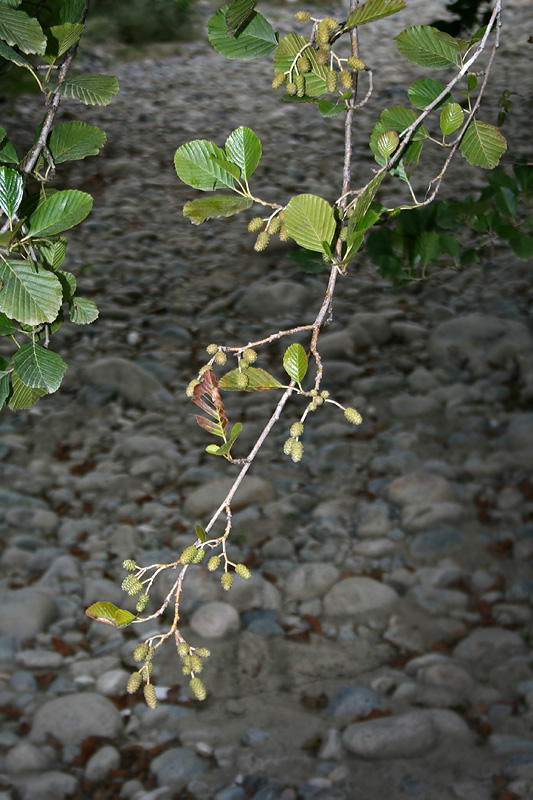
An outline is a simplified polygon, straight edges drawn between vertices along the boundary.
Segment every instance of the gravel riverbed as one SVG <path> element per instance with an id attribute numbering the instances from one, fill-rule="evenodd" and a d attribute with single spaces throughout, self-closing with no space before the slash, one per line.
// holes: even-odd
<path id="1" fill-rule="evenodd" d="M 84 609 L 98 599 L 127 604 L 120 588 L 125 557 L 143 564 L 171 561 L 193 538 L 194 524 L 208 520 L 237 468 L 204 453 L 210 438 L 196 425 L 183 389 L 203 362 L 207 343 L 243 344 L 279 329 L 312 320 L 324 294 L 325 276 L 300 273 L 281 244 L 255 255 L 242 217 L 193 227 L 180 213 L 194 193 L 177 180 L 172 164 L 175 148 L 192 137 L 222 141 L 238 124 L 250 125 L 262 139 L 264 156 L 257 173 L 257 193 L 284 201 L 300 191 L 335 197 L 342 159 L 342 123 L 327 126 L 312 109 L 288 107 L 269 94 L 270 65 L 223 61 L 201 40 L 183 44 L 181 53 L 128 62 L 91 52 L 96 71 L 118 74 L 122 90 L 110 107 L 93 109 L 64 102 L 58 119 L 80 118 L 102 126 L 109 140 L 101 156 L 58 169 L 57 186 L 86 189 L 96 198 L 90 218 L 70 234 L 69 257 L 82 294 L 97 301 L 101 318 L 88 328 L 65 325 L 53 343 L 69 365 L 63 388 L 28 412 L 0 414 L 0 800 L 120 799 L 241 800 L 505 800 L 533 798 L 533 411 L 532 267 L 498 245 L 491 257 L 458 272 L 447 268 L 429 280 L 397 288 L 380 278 L 364 254 L 337 287 L 332 321 L 320 338 L 327 387 L 335 398 L 363 413 L 363 425 L 353 429 L 336 410 L 321 409 L 306 422 L 303 461 L 295 465 L 281 452 L 288 428 L 304 407 L 291 401 L 236 497 L 230 558 L 249 564 L 253 577 L 225 592 L 203 565 L 189 569 L 181 605 L 186 641 L 212 650 L 202 675 L 209 695 L 203 704 L 192 701 L 171 644 L 155 660 L 158 709 L 125 692 L 137 643 L 166 624 L 158 620 L 120 630 L 88 620 Z M 407 26 L 442 16 L 442 3 L 412 4 L 402 15 L 370 27 L 361 44 L 374 58 L 377 104 L 403 103 L 405 89 L 421 72 L 385 49 L 388 38 Z M 498 95 L 514 81 L 528 90 L 526 2 L 506 2 L 502 41 L 483 118 L 494 121 Z M 274 392 L 225 397 L 229 419 L 245 425 L 237 455 L 244 455 L 275 405 Z M 516 111 L 505 128 L 510 160 L 530 153 L 529 98 L 515 98 Z M 462 162 L 451 171 L 445 194 L 459 197 L 484 184 L 485 176 Z M 366 144 L 377 110 L 361 121 L 355 151 L 365 177 L 373 164 Z M 18 102 L 8 133 L 29 131 L 37 105 Z M 281 344 L 260 352 L 258 364 L 280 376 Z M 264 13 L 288 31 L 292 3 Z M 162 599 L 173 578 L 163 576 L 152 600 Z"/>

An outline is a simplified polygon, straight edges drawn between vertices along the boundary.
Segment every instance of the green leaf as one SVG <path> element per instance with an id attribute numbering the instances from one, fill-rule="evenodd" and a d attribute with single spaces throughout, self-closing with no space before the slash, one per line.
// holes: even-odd
<path id="1" fill-rule="evenodd" d="M 262 153 L 261 142 L 254 132 L 249 128 L 242 126 L 232 132 L 226 141 L 225 145 L 226 153 L 230 160 L 239 166 L 242 178 L 248 180 L 257 167 Z"/>
<path id="2" fill-rule="evenodd" d="M 82 24 L 68 22 L 61 25 L 50 27 L 46 52 L 46 59 L 52 62 L 64 54 L 78 41 L 82 34 L 85 26 Z"/>
<path id="3" fill-rule="evenodd" d="M 249 198 L 229 195 L 215 195 L 211 197 L 198 199 L 186 203 L 183 209 L 183 215 L 191 220 L 193 224 L 198 225 L 208 219 L 219 217 L 229 217 L 251 207 L 252 202 Z"/>
<path id="4" fill-rule="evenodd" d="M 221 158 L 217 156 L 212 155 L 211 158 L 214 163 L 224 171 L 228 173 L 235 179 L 239 180 L 241 175 L 241 171 L 237 164 L 227 160 L 225 157 Z"/>
<path id="5" fill-rule="evenodd" d="M 13 144 L 7 137 L 5 129 L 0 126 L 0 162 L 5 163 L 18 164 L 18 157 Z"/>
<path id="6" fill-rule="evenodd" d="M 444 136 L 451 134 L 462 125 L 464 118 L 464 113 L 460 105 L 456 103 L 449 103 L 442 111 L 440 117 L 440 127 Z"/>
<path id="7" fill-rule="evenodd" d="M 65 23 L 69 22 L 74 23 L 82 23 L 85 6 L 84 0 L 64 0 L 59 11 L 60 22 Z"/>
<path id="8" fill-rule="evenodd" d="M 100 601 L 91 605 L 86 611 L 86 615 L 95 620 L 104 624 L 119 628 L 127 627 L 135 619 L 135 615 L 128 611 L 117 607 L 113 603 L 105 601 Z"/>
<path id="9" fill-rule="evenodd" d="M 42 29 L 37 19 L 29 16 L 23 11 L 7 7 L 6 5 L 0 4 L 0 38 L 4 40 L 9 45 L 16 46 L 25 53 L 32 53 L 43 54 L 46 46 L 46 39 Z"/>
<path id="10" fill-rule="evenodd" d="M 11 373 L 0 369 L 0 411 L 3 407 L 5 402 L 9 394 L 10 388 Z"/>
<path id="11" fill-rule="evenodd" d="M 335 232 L 336 224 L 333 210 L 328 202 L 322 198 L 311 194 L 303 194 L 291 198 L 285 210 L 285 224 L 288 234 L 301 246 L 314 252 L 324 252 L 323 241 L 331 243 Z"/>
<path id="12" fill-rule="evenodd" d="M 4 167 L 0 167 L 0 207 L 5 214 L 11 219 L 18 209 L 22 199 L 23 193 L 23 185 L 22 176 L 15 170 Z"/>
<path id="13" fill-rule="evenodd" d="M 34 325 L 46 322 L 50 323 L 54 321 L 59 311 L 62 301 L 62 289 L 58 278 L 52 273 L 42 269 L 38 273 L 31 261 L 6 260 L 0 262 L 0 278 L 2 285 L 0 292 L 0 311 L 5 313 L 9 318 L 15 319 L 27 325 Z"/>
<path id="14" fill-rule="evenodd" d="M 10 318 L 6 316 L 7 315 L 0 311 L 0 336 L 6 336 L 11 334 L 16 331 L 16 326 Z"/>
<path id="15" fill-rule="evenodd" d="M 364 239 L 364 233 L 355 233 L 350 236 L 347 242 L 347 248 L 342 259 L 342 264 L 347 265 L 354 257 L 361 247 L 363 243 Z"/>
<path id="16" fill-rule="evenodd" d="M 346 110 L 344 105 L 339 103 L 334 103 L 327 100 L 323 99 L 318 102 L 318 109 L 321 114 L 324 118 L 334 117 L 340 114 Z"/>
<path id="17" fill-rule="evenodd" d="M 67 239 L 64 237 L 58 237 L 57 241 L 48 242 L 44 242 L 39 245 L 39 252 L 44 265 L 49 269 L 56 271 L 62 263 L 65 257 L 67 244 Z"/>
<path id="18" fill-rule="evenodd" d="M 439 236 L 437 233 L 430 231 L 425 231 L 417 235 L 414 246 L 414 252 L 415 260 L 419 258 L 423 266 L 427 266 L 436 260 L 440 254 L 441 250 Z"/>
<path id="19" fill-rule="evenodd" d="M 348 241 L 350 244 L 350 236 L 357 228 L 359 221 L 365 216 L 382 181 L 384 180 L 386 173 L 383 172 L 372 179 L 365 188 L 357 200 L 353 208 L 353 212 L 349 220 L 348 229 Z"/>
<path id="20" fill-rule="evenodd" d="M 479 262 L 479 257 L 477 253 L 476 248 L 472 247 L 467 249 L 462 252 L 460 258 L 460 262 L 461 266 L 465 266 L 469 264 Z"/>
<path id="21" fill-rule="evenodd" d="M 309 274 L 316 274 L 325 271 L 329 271 L 330 265 L 325 263 L 321 257 L 314 255 L 309 251 L 304 249 L 300 249 L 296 250 L 291 250 L 288 255 L 289 259 L 298 264 L 302 272 Z"/>
<path id="22" fill-rule="evenodd" d="M 392 155 L 399 145 L 399 136 L 397 132 L 393 130 L 388 130 L 380 134 L 377 139 L 376 147 L 381 156 L 386 160 Z"/>
<path id="23" fill-rule="evenodd" d="M 0 40 L 0 57 L 1 57 L 18 65 L 26 68 L 31 67 L 30 62 L 20 55 L 17 51 L 10 47 L 6 44 Z"/>
<path id="24" fill-rule="evenodd" d="M 206 541 L 206 536 L 205 532 L 203 528 L 199 523 L 195 527 L 195 532 L 197 537 L 201 542 L 205 543 Z"/>
<path id="25" fill-rule="evenodd" d="M 225 161 L 225 153 L 212 142 L 207 140 L 194 140 L 179 147 L 175 153 L 174 164 L 178 177 L 185 183 L 197 189 L 204 191 L 212 191 L 220 186 L 234 189 L 234 180 L 232 175 L 223 169 L 213 160 L 212 156 Z"/>
<path id="26" fill-rule="evenodd" d="M 494 199 L 497 210 L 503 215 L 514 218 L 516 216 L 518 208 L 518 197 L 509 187 L 502 186 L 495 192 Z"/>
<path id="27" fill-rule="evenodd" d="M 98 309 L 95 303 L 91 300 L 79 297 L 73 297 L 69 302 L 69 312 L 71 320 L 73 323 L 81 325 L 89 324 L 95 321 L 99 315 Z"/>
<path id="28" fill-rule="evenodd" d="M 401 133 L 414 122 L 415 122 L 419 115 L 412 109 L 400 106 L 393 106 L 384 110 L 381 115 L 379 122 L 381 125 Z M 429 133 L 424 124 L 419 124 L 414 132 L 411 141 L 417 141 L 428 137 Z"/>
<path id="29" fill-rule="evenodd" d="M 206 451 L 211 454 L 219 456 L 225 456 L 229 454 L 234 443 L 242 430 L 242 423 L 236 423 L 232 428 L 230 436 L 227 442 L 222 445 L 209 445 L 206 447 Z"/>
<path id="30" fill-rule="evenodd" d="M 284 355 L 283 362 L 284 369 L 292 380 L 300 384 L 307 372 L 308 366 L 308 359 L 305 351 L 301 344 L 297 343 L 292 343 L 287 349 Z"/>
<path id="31" fill-rule="evenodd" d="M 63 299 L 69 301 L 73 297 L 77 287 L 77 282 L 75 276 L 71 273 L 67 271 L 58 271 L 56 274 L 61 283 L 63 291 Z"/>
<path id="32" fill-rule="evenodd" d="M 400 54 L 408 60 L 421 66 L 439 69 L 453 67 L 457 67 L 459 63 L 459 55 L 455 39 L 449 35 L 431 26 L 413 26 L 403 31 L 395 37 Z"/>
<path id="33" fill-rule="evenodd" d="M 276 51 L 273 64 L 275 74 L 282 72 L 287 72 L 291 67 L 295 58 L 302 50 L 305 47 L 304 55 L 308 58 L 311 67 L 311 71 L 305 74 L 306 96 L 311 97 L 316 97 L 327 92 L 326 78 L 328 70 L 325 66 L 319 65 L 316 59 L 316 51 L 311 47 L 304 46 L 309 44 L 309 40 L 303 36 L 299 36 L 294 33 L 290 33 L 282 38 Z"/>
<path id="34" fill-rule="evenodd" d="M 474 118 L 468 126 L 462 139 L 459 148 L 462 154 L 471 165 L 489 169 L 493 169 L 498 163 L 501 156 L 507 148 L 507 144 L 505 139 L 498 129 L 494 126 L 478 120 Z"/>
<path id="35" fill-rule="evenodd" d="M 18 375 L 15 371 L 11 373 L 11 379 L 12 391 L 8 406 L 12 411 L 28 409 L 34 406 L 39 398 L 46 394 L 46 389 L 32 388 L 24 384 Z"/>
<path id="36" fill-rule="evenodd" d="M 78 190 L 66 190 L 57 192 L 41 204 L 30 219 L 30 230 L 27 238 L 39 236 L 48 236 L 62 232 L 71 228 L 83 221 L 91 211 L 93 200 L 89 194 Z"/>
<path id="37" fill-rule="evenodd" d="M 63 96 L 76 99 L 87 105 L 108 105 L 119 90 L 119 84 L 116 77 L 98 74 L 94 75 L 68 75 L 63 82 L 55 86 L 49 86 L 52 92 L 55 92 Z"/>
<path id="38" fill-rule="evenodd" d="M 368 1 L 359 6 L 350 14 L 343 27 L 343 30 L 357 26 L 360 26 L 387 17 L 404 9 L 405 5 L 404 0 L 366 0 Z"/>
<path id="39" fill-rule="evenodd" d="M 410 86 L 407 93 L 410 101 L 416 109 L 423 110 L 439 96 L 443 92 L 445 88 L 443 84 L 431 79 L 425 78 L 416 81 Z M 448 92 L 442 100 L 437 104 L 436 108 L 441 108 L 444 104 L 453 100 L 452 95 Z"/>
<path id="40" fill-rule="evenodd" d="M 282 388 L 282 384 L 273 376 L 269 373 L 262 369 L 250 366 L 246 371 L 249 382 L 245 391 L 262 391 L 277 388 Z M 230 391 L 242 391 L 237 385 L 237 376 L 239 373 L 239 369 L 234 369 L 222 376 L 218 383 L 219 389 Z"/>
<path id="41" fill-rule="evenodd" d="M 455 237 L 450 234 L 439 234 L 439 243 L 442 250 L 444 252 L 451 256 L 454 260 L 458 258 L 460 249 L 460 244 L 456 237 Z"/>
<path id="42" fill-rule="evenodd" d="M 254 10 L 258 0 L 234 0 L 229 6 L 225 16 L 226 25 L 227 31 L 230 36 L 234 35 L 237 30 L 248 20 Z"/>
<path id="43" fill-rule="evenodd" d="M 227 32 L 226 16 L 229 6 L 225 5 L 218 10 L 211 18 L 208 23 L 208 38 L 215 50 L 229 59 L 255 59 L 269 54 L 277 45 L 277 37 L 270 23 L 261 15 L 253 11 L 232 38 Z"/>
<path id="44" fill-rule="evenodd" d="M 521 231 L 517 231 L 509 240 L 509 242 L 513 251 L 520 259 L 527 260 L 533 258 L 533 236 L 527 234 Z"/>
<path id="45" fill-rule="evenodd" d="M 13 365 L 21 380 L 27 387 L 44 389 L 49 393 L 56 392 L 60 385 L 67 366 L 59 355 L 31 341 L 17 350 L 13 357 Z"/>
<path id="46" fill-rule="evenodd" d="M 468 77 L 467 86 L 468 92 L 471 92 L 476 89 L 478 84 L 478 80 L 476 75 L 470 74 Z"/>
<path id="47" fill-rule="evenodd" d="M 56 125 L 49 136 L 48 146 L 56 165 L 67 161 L 83 159 L 91 155 L 97 155 L 100 148 L 106 143 L 106 134 L 97 126 L 80 121 L 69 121 Z"/>

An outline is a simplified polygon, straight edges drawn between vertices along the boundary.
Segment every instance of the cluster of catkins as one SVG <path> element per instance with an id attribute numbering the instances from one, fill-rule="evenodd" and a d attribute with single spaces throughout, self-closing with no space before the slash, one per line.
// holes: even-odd
<path id="1" fill-rule="evenodd" d="M 284 223 L 284 210 L 282 209 L 276 215 L 271 217 L 266 220 L 260 217 L 255 217 L 248 223 L 248 232 L 259 232 L 253 248 L 258 252 L 264 251 L 268 244 L 272 235 L 278 234 L 281 241 L 286 241 L 290 238 Z"/>
<path id="2" fill-rule="evenodd" d="M 306 93 L 306 75 L 312 71 L 311 52 L 319 67 L 327 67 L 325 76 L 327 91 L 331 93 L 336 93 L 340 82 L 340 92 L 351 90 L 353 83 L 352 70 L 358 71 L 366 68 L 365 63 L 359 58 L 352 56 L 345 60 L 335 56 L 335 62 L 342 68 L 338 72 L 334 67 L 334 60 L 331 56 L 331 35 L 339 30 L 341 26 L 336 20 L 328 16 L 316 21 L 307 11 L 298 11 L 295 16 L 298 22 L 305 22 L 312 20 L 315 25 L 314 37 L 310 43 L 303 48 L 288 72 L 280 72 L 275 75 L 272 84 L 274 89 L 284 86 L 287 93 L 300 98 L 304 97 Z M 342 67 L 344 60 L 347 67 Z"/>
<path id="3" fill-rule="evenodd" d="M 142 613 L 145 609 L 149 601 L 149 595 L 143 592 L 143 586 L 142 584 L 136 575 L 130 574 L 134 571 L 138 569 L 138 568 L 134 561 L 128 559 L 123 562 L 123 568 L 131 572 L 124 578 L 121 589 L 131 596 L 138 595 L 136 605 L 137 612 Z"/>
<path id="4" fill-rule="evenodd" d="M 289 438 L 285 441 L 283 450 L 286 456 L 289 454 L 294 463 L 299 462 L 302 458 L 304 450 L 303 445 L 300 439 L 304 431 L 304 425 L 302 421 L 296 421 L 291 426 L 289 430 Z M 325 390 L 318 394 L 317 390 L 312 390 L 310 394 L 312 395 L 312 399 L 308 407 L 309 411 L 314 411 L 322 405 L 329 396 L 329 392 Z M 351 407 L 344 408 L 344 415 L 347 421 L 355 425 L 361 424 L 362 420 L 361 414 L 355 409 Z"/>

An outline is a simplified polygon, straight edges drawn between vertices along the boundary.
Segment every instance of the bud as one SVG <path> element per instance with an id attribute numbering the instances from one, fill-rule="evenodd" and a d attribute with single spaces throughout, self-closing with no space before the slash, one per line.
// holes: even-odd
<path id="1" fill-rule="evenodd" d="M 364 61 L 357 57 L 352 56 L 348 58 L 347 63 L 350 68 L 358 71 L 366 69 L 366 65 Z"/>
<path id="2" fill-rule="evenodd" d="M 130 676 L 127 685 L 127 694 L 133 694 L 137 691 L 140 686 L 142 681 L 142 677 L 140 672 L 133 672 Z"/>
<path id="3" fill-rule="evenodd" d="M 195 556 L 197 552 L 197 548 L 193 545 L 191 545 L 184 550 L 181 555 L 179 560 L 183 564 L 188 564 L 192 561 Z"/>
<path id="4" fill-rule="evenodd" d="M 201 679 L 196 677 L 190 680 L 189 686 L 192 694 L 200 701 L 205 700 L 206 696 L 206 690 L 204 685 Z"/>
<path id="5" fill-rule="evenodd" d="M 221 577 L 221 583 L 222 587 L 225 591 L 229 591 L 232 585 L 233 581 L 233 576 L 229 573 L 225 572 Z"/>
<path id="6" fill-rule="evenodd" d="M 304 426 L 302 422 L 297 421 L 292 424 L 290 428 L 290 436 L 296 439 L 301 436 L 304 430 Z"/>
<path id="7" fill-rule="evenodd" d="M 133 658 L 136 662 L 140 662 L 145 660 L 148 650 L 148 646 L 145 642 L 138 644 L 133 653 Z"/>
<path id="8" fill-rule="evenodd" d="M 208 562 L 207 567 L 209 571 L 214 571 L 219 567 L 220 563 L 220 557 L 215 555 L 210 558 Z"/>
<path id="9" fill-rule="evenodd" d="M 258 231 L 262 228 L 263 224 L 263 219 L 260 217 L 255 217 L 249 222 L 248 227 L 248 231 L 250 232 L 254 232 Z"/>
<path id="10" fill-rule="evenodd" d="M 303 445 L 299 440 L 294 440 L 294 444 L 290 453 L 292 461 L 296 463 L 299 462 L 302 458 L 304 450 Z"/>
<path id="11" fill-rule="evenodd" d="M 129 559 L 125 560 L 124 560 L 122 565 L 123 569 L 127 570 L 128 571 L 133 571 L 137 569 L 137 566 L 133 560 Z"/>
<path id="12" fill-rule="evenodd" d="M 265 231 L 259 233 L 259 234 L 254 245 L 254 249 L 257 253 L 265 250 L 268 245 L 270 238 L 269 234 Z"/>
<path id="13" fill-rule="evenodd" d="M 245 580 L 249 580 L 251 577 L 251 572 L 244 564 L 240 563 L 235 566 L 235 571 L 238 576 Z"/>
<path id="14" fill-rule="evenodd" d="M 255 362 L 257 358 L 257 354 L 256 351 L 250 348 L 248 348 L 244 350 L 243 354 L 243 358 L 245 358 L 248 363 L 251 364 Z"/>
<path id="15" fill-rule="evenodd" d="M 272 89 L 276 89 L 282 86 L 285 83 L 287 75 L 283 72 L 279 72 L 281 73 L 277 73 L 272 82 Z"/>
<path id="16" fill-rule="evenodd" d="M 218 351 L 215 356 L 214 360 L 217 365 L 222 366 L 226 363 L 227 359 L 226 353 L 222 351 Z"/>
<path id="17" fill-rule="evenodd" d="M 157 705 L 157 700 L 155 690 L 153 684 L 146 684 L 144 687 L 144 698 L 147 705 L 150 709 L 155 709 Z"/>
<path id="18" fill-rule="evenodd" d="M 347 407 L 344 412 L 345 419 L 351 423 L 355 425 L 359 425 L 362 421 L 362 417 L 360 413 L 356 409 L 349 407 Z"/>
<path id="19" fill-rule="evenodd" d="M 310 13 L 306 11 L 297 11 L 295 15 L 295 19 L 299 22 L 304 22 L 309 21 L 310 17 Z"/>

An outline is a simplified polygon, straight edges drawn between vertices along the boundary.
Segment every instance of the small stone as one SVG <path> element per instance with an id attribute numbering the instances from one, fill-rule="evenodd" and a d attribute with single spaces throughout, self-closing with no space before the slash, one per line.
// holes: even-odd
<path id="1" fill-rule="evenodd" d="M 38 650 L 24 650 L 17 653 L 16 660 L 17 664 L 30 669 L 42 669 L 55 670 L 62 666 L 63 662 L 63 657 L 57 652 L 36 649 Z"/>
<path id="2" fill-rule="evenodd" d="M 247 729 L 243 734 L 241 738 L 242 744 L 245 746 L 253 746 L 261 744 L 267 740 L 270 736 L 269 732 L 260 728 L 253 727 Z"/>
<path id="3" fill-rule="evenodd" d="M 410 533 L 414 532 L 425 531 L 429 528 L 448 523 L 456 523 L 463 517 L 464 513 L 463 506 L 458 503 L 449 501 L 447 502 L 423 502 L 406 506 L 402 509 L 401 520 L 401 526 L 405 531 Z"/>
<path id="4" fill-rule="evenodd" d="M 207 761 L 198 757 L 193 748 L 183 747 L 175 747 L 170 749 L 153 759 L 150 766 L 150 770 L 156 777 L 159 786 L 168 788 L 171 792 L 176 794 L 182 791 L 193 777 L 200 775 L 208 769 L 209 765 Z"/>
<path id="5" fill-rule="evenodd" d="M 116 748 L 110 745 L 106 745 L 98 750 L 91 756 L 86 765 L 84 773 L 85 777 L 88 781 L 96 782 L 105 780 L 108 776 L 110 770 L 118 769 L 120 762 L 120 754 Z"/>
<path id="6" fill-rule="evenodd" d="M 116 707 L 106 698 L 98 694 L 87 692 L 58 698 L 49 701 L 40 707 L 34 718 L 30 736 L 31 741 L 38 743 L 46 741 L 48 733 L 52 734 L 62 745 L 77 745 L 89 736 L 96 736 L 113 738 L 122 732 L 122 719 Z"/>
<path id="7" fill-rule="evenodd" d="M 107 696 L 120 696 L 125 694 L 127 685 L 130 675 L 130 673 L 122 669 L 115 669 L 103 673 L 98 677 L 95 688 L 98 693 Z"/>
<path id="8" fill-rule="evenodd" d="M 363 718 L 368 716 L 375 710 L 381 709 L 383 701 L 382 696 L 378 693 L 364 686 L 344 686 L 337 690 L 330 702 L 327 712 L 328 714 L 336 717 L 348 714 L 355 717 L 359 717 Z"/>
<path id="9" fill-rule="evenodd" d="M 387 608 L 399 598 L 396 591 L 389 586 L 372 579 L 364 577 L 353 577 L 338 582 L 326 595 L 324 599 L 324 610 L 327 615 L 334 616 L 348 617 L 355 614 L 364 614 L 368 612 Z"/>
<path id="10" fill-rule="evenodd" d="M 435 503 L 451 501 L 455 501 L 455 492 L 451 484 L 443 476 L 422 472 L 413 472 L 396 479 L 391 483 L 388 495 L 391 501 L 401 506 L 423 503 Z"/>
<path id="11" fill-rule="evenodd" d="M 44 771 L 49 764 L 49 759 L 42 749 L 34 745 L 27 741 L 22 741 L 9 750 L 6 754 L 4 760 L 4 767 L 7 772 L 11 774 L 24 774 L 28 772 Z"/>
<path id="12" fill-rule="evenodd" d="M 26 588 L 5 592 L 0 598 L 0 634 L 14 637 L 18 639 L 24 639 L 33 637 L 46 630 L 48 626 L 57 616 L 57 611 L 51 596 L 48 592 L 37 588 Z"/>
<path id="13" fill-rule="evenodd" d="M 507 656 L 524 652 L 525 646 L 523 639 L 518 633 L 500 628 L 491 628 L 487 627 L 477 629 L 473 631 L 455 647 L 454 652 L 455 657 L 469 661 L 476 662 L 490 655 L 490 651 L 500 651 L 501 655 Z"/>
<path id="14" fill-rule="evenodd" d="M 454 525 L 444 524 L 418 534 L 412 540 L 409 548 L 411 553 L 420 558 L 431 558 L 442 555 L 450 550 L 463 544 L 465 537 L 464 531 Z"/>
<path id="15" fill-rule="evenodd" d="M 408 591 L 408 595 L 415 599 L 419 607 L 431 614 L 436 616 L 445 615 L 453 610 L 465 611 L 467 609 L 469 600 L 466 594 L 457 590 L 443 589 L 430 586 L 419 585 L 414 587 Z"/>
<path id="16" fill-rule="evenodd" d="M 318 562 L 305 564 L 298 567 L 288 576 L 285 585 L 285 592 L 288 599 L 304 601 L 323 596 L 339 579 L 340 574 L 338 569 L 331 564 Z"/>
<path id="17" fill-rule="evenodd" d="M 210 602 L 199 607 L 193 614 L 190 620 L 190 627 L 197 634 L 205 638 L 224 638 L 238 632 L 240 625 L 239 615 L 233 606 L 228 603 L 218 602 Z"/>
<path id="18" fill-rule="evenodd" d="M 411 758 L 422 756 L 432 750 L 436 742 L 435 730 L 430 718 L 422 711 L 409 713 L 396 717 L 380 718 L 362 722 L 349 726 L 342 735 L 343 744 L 348 751 L 362 758 L 370 759 Z"/>

